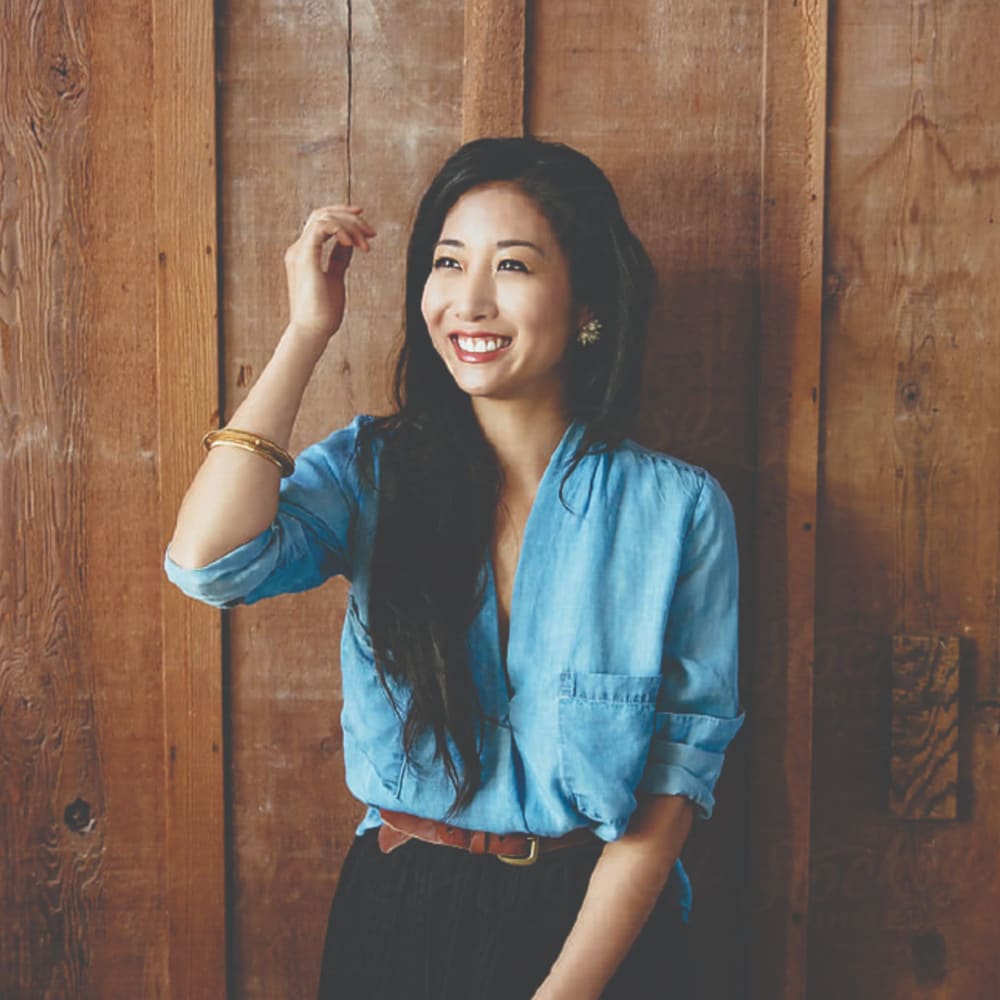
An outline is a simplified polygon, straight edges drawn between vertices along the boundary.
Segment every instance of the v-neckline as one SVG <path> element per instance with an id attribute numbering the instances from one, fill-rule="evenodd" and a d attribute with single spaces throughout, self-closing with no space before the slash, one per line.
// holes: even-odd
<path id="1" fill-rule="evenodd" d="M 506 643 L 501 642 L 500 627 L 500 604 L 491 545 L 486 558 L 489 603 L 492 613 L 492 636 L 494 645 L 505 680 L 505 692 L 509 701 L 518 690 L 512 684 L 510 673 L 510 656 L 516 634 L 515 624 L 521 616 L 516 613 L 519 603 L 519 591 L 523 589 L 524 567 L 526 557 L 530 559 L 533 524 L 538 518 L 538 511 L 545 502 L 549 491 L 549 481 L 563 463 L 562 456 L 574 437 L 579 422 L 573 420 L 569 424 L 551 454 L 541 477 L 524 523 L 522 538 L 514 570 L 508 619 Z"/>

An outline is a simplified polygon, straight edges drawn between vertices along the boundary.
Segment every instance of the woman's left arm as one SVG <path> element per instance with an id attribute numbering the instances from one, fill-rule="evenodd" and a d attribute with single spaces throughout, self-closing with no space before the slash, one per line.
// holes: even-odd
<path id="1" fill-rule="evenodd" d="M 673 794 L 649 795 L 639 793 L 637 807 L 623 836 L 605 846 L 592 873 L 585 897 L 574 925 L 550 973 L 534 995 L 533 1000 L 597 1000 L 636 939 L 649 916 L 680 853 L 692 825 L 694 806 L 689 798 Z"/>

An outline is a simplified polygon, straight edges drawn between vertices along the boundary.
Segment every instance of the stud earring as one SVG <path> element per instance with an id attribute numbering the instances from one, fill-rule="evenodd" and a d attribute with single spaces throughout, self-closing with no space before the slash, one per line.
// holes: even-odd
<path id="1" fill-rule="evenodd" d="M 602 325 L 598 319 L 592 318 L 581 326 L 577 335 L 577 342 L 585 347 L 597 342 L 600 338 L 602 329 Z"/>

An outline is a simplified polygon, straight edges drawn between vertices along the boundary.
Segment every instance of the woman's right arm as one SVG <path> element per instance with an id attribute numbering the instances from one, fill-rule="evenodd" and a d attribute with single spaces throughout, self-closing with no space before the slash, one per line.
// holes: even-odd
<path id="1" fill-rule="evenodd" d="M 354 247 L 369 250 L 368 239 L 376 235 L 356 207 L 335 205 L 312 212 L 299 239 L 286 250 L 285 261 L 291 318 L 268 363 L 243 401 L 227 425 L 255 433 L 287 448 L 304 391 L 325 348 L 342 323 L 344 307 L 344 278 Z M 208 451 L 183 500 L 168 549 L 170 558 L 181 568 L 193 569 L 205 566 L 257 536 L 272 522 L 277 512 L 281 477 L 278 467 L 263 457 L 234 447 L 217 445 Z M 322 265 L 324 247 L 328 240 L 335 240 L 326 269 Z"/>

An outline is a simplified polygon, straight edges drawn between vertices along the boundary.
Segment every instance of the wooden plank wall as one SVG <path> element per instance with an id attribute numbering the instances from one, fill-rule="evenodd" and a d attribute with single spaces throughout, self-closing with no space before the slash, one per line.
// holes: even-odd
<path id="1" fill-rule="evenodd" d="M 293 452 L 350 421 L 357 412 L 385 412 L 388 406 L 388 361 L 401 330 L 405 247 L 418 196 L 438 163 L 461 141 L 463 9 L 460 0 L 427 7 L 361 2 L 306 8 L 296 3 L 228 4 L 219 22 L 224 414 L 231 414 L 268 358 L 287 319 L 283 253 L 313 207 L 351 200 L 362 205 L 378 234 L 371 255 L 355 254 L 349 273 L 346 321 L 328 348 L 308 388 L 291 443 Z M 229 624 L 229 715 L 232 741 L 232 996 L 247 999 L 314 995 L 327 913 L 341 864 L 364 810 L 347 792 L 340 753 L 339 641 L 347 585 L 338 579 L 316 590 L 233 611 Z"/>
<path id="2" fill-rule="evenodd" d="M 992 41 L 1000 31 L 1000 6 L 988 0 L 962 2 L 841 0 L 831 8 L 831 70 L 819 541 L 817 576 L 812 868 L 809 925 L 809 998 L 983 998 L 995 995 L 1000 966 L 992 913 L 997 906 L 996 845 L 1000 837 L 1000 532 L 1000 283 L 1000 99 Z M 960 639 L 958 814 L 956 820 L 908 822 L 892 814 L 889 798 L 892 635 Z"/>
<path id="3" fill-rule="evenodd" d="M 157 376 L 159 410 L 160 520 L 162 546 L 172 535 L 178 507 L 204 454 L 200 438 L 218 419 L 218 322 L 214 14 L 210 3 L 152 3 L 152 28 L 154 59 L 153 119 L 156 159 L 155 189 Z M 163 727 L 166 753 L 164 857 L 169 918 L 169 979 L 171 997 L 212 999 L 226 995 L 226 924 L 221 623 L 217 611 L 192 601 L 162 579 Z"/>
<path id="4" fill-rule="evenodd" d="M 752 904 L 746 926 L 752 995 L 766 999 L 803 997 L 806 987 L 811 794 L 812 672 L 814 641 L 821 318 L 827 40 L 826 0 L 804 0 L 800 3 L 770 3 L 765 6 L 761 172 L 757 370 L 753 594 L 751 618 L 754 637 L 751 710 L 753 797 L 749 828 Z"/>
<path id="5" fill-rule="evenodd" d="M 524 132 L 525 80 L 526 58 L 526 0 L 467 0 L 465 6 L 462 114 L 463 122 L 462 141 L 491 136 L 521 136 Z"/>
<path id="6" fill-rule="evenodd" d="M 92 584 L 94 571 L 117 569 L 115 586 L 123 587 L 125 565 L 115 557 L 115 539 L 94 516 L 116 478 L 155 502 L 155 464 L 141 458 L 143 432 L 155 432 L 155 411 L 138 414 L 129 427 L 111 424 L 88 377 L 123 384 L 122 367 L 97 364 L 97 347 L 122 348 L 117 359 L 137 362 L 137 383 L 153 374 L 151 355 L 127 351 L 128 320 L 150 302 L 150 286 L 140 278 L 138 294 L 118 325 L 98 331 L 100 291 L 86 282 L 83 264 L 101 206 L 85 198 L 95 153 L 91 128 L 103 112 L 91 99 L 96 40 L 84 11 L 71 3 L 61 16 L 5 2 L 0 19 L 0 62 L 4 84 L 0 98 L 0 423 L 0 739 L 0 907 L 0 995 L 68 995 L 85 986 L 95 930 L 102 923 L 101 892 L 105 882 L 129 883 L 131 874 L 148 890 L 156 890 L 155 856 L 128 869 L 105 861 L 112 836 L 135 845 L 142 828 L 126 821 L 113 833 L 105 822 L 109 802 L 136 790 L 125 770 L 123 733 L 115 740 L 108 727 L 127 690 L 113 681 L 122 666 L 135 668 L 144 649 L 157 649 L 156 626 L 133 633 L 126 647 L 114 652 L 101 634 L 115 608 Z M 157 534 L 133 522 L 128 533 L 140 549 Z M 102 737 L 117 749 L 116 760 L 105 770 L 100 754 Z M 155 575 L 140 573 L 136 583 L 155 602 Z M 160 749 L 153 745 L 140 759 L 140 766 L 155 772 Z M 132 181 L 144 184 L 140 158 Z M 141 910 L 141 892 L 128 901 Z M 123 282 L 138 276 L 128 267 Z M 142 803 L 155 814 L 156 802 Z"/>
<path id="7" fill-rule="evenodd" d="M 744 700 L 751 719 L 729 754 L 714 822 L 695 829 L 683 855 L 695 882 L 700 998 L 979 998 L 1000 975 L 992 933 L 994 846 L 1000 832 L 1000 540 L 1000 344 L 999 101 L 989 40 L 1000 30 L 1000 12 L 991 0 L 810 2 L 651 0 L 614 6 L 591 0 L 450 0 L 429 8 L 366 0 L 334 5 L 118 1 L 51 6 L 0 0 L 0 745 L 0 997 L 263 997 L 311 995 L 335 878 L 363 810 L 343 786 L 338 655 L 344 583 L 220 616 L 173 593 L 159 569 L 178 501 L 198 462 L 200 432 L 236 409 L 286 321 L 282 253 L 313 206 L 348 199 L 363 203 L 380 236 L 350 270 L 348 318 L 320 364 L 295 431 L 293 450 L 387 403 L 387 365 L 400 328 L 404 247 L 418 192 L 462 135 L 525 130 L 578 145 L 606 168 L 661 275 L 638 438 L 713 470 L 735 501 L 741 542 Z M 889 789 L 891 637 L 959 647 L 957 818 L 917 822 L 892 815 Z M 488 31 L 512 28 L 503 50 L 519 87 L 500 92 L 490 83 Z M 213 27 L 217 38 L 218 153 L 213 133 Z"/>
<path id="8" fill-rule="evenodd" d="M 166 997 L 172 973 L 186 996 L 218 997 L 224 989 L 222 846 L 220 778 L 192 784 L 189 745 L 170 756 L 172 722 L 193 718 L 208 749 L 212 706 L 197 682 L 218 676 L 219 644 L 202 659 L 170 657 L 192 634 L 161 614 L 161 472 L 179 447 L 189 461 L 173 480 L 192 473 L 198 444 L 179 440 L 199 384 L 197 370 L 162 415 L 160 385 L 172 376 L 160 340 L 178 333 L 174 318 L 190 319 L 188 345 L 202 338 L 210 371 L 215 348 L 211 10 L 190 5 L 179 12 L 188 34 L 155 20 L 149 2 L 31 4 L 5 0 L 0 18 L 0 504 L 0 872 L 0 995 L 7 997 Z M 194 256 L 182 238 L 159 240 L 171 220 L 182 220 L 176 236 L 198 236 Z M 216 386 L 210 377 L 202 402 L 201 421 L 209 419 Z M 208 150 L 192 151 L 189 139 L 208 123 Z M 210 779 L 211 752 L 194 767 Z M 179 78 L 192 106 L 180 107 Z M 219 630 L 211 615 L 202 615 L 203 628 Z"/>

